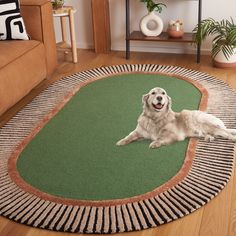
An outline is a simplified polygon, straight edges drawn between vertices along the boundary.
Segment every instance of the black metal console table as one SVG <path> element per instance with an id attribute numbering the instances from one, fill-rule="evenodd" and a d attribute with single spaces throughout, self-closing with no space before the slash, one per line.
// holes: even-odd
<path id="1" fill-rule="evenodd" d="M 192 37 L 192 33 L 184 33 L 183 37 L 179 38 L 169 38 L 166 32 L 160 33 L 162 34 L 156 37 L 148 37 L 144 35 L 140 31 L 136 31 L 130 32 L 130 0 L 125 0 L 126 2 L 126 59 L 130 59 L 130 41 L 148 41 L 167 42 L 174 42 L 185 43 L 189 43 L 193 42 Z M 202 0 L 198 0 L 198 24 L 199 24 L 201 20 L 202 10 Z M 201 51 L 200 44 L 198 44 L 197 47 L 197 58 L 196 60 L 198 64 L 200 61 Z"/>

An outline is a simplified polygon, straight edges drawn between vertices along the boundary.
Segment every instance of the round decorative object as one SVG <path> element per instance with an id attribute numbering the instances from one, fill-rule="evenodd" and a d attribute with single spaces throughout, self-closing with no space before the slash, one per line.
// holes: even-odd
<path id="1" fill-rule="evenodd" d="M 140 22 L 140 28 L 142 33 L 147 36 L 157 36 L 161 34 L 163 30 L 163 22 L 161 18 L 152 11 L 142 18 Z M 149 25 L 153 24 L 152 25 L 152 26 Z"/>
<path id="2" fill-rule="evenodd" d="M 182 29 L 178 30 L 168 29 L 167 32 L 169 37 L 174 38 L 181 38 L 183 36 L 184 32 L 184 30 Z"/>
<path id="3" fill-rule="evenodd" d="M 183 22 L 179 20 L 173 21 L 175 20 L 170 20 L 169 24 L 168 25 L 167 33 L 169 37 L 174 38 L 181 38 L 183 36 L 184 32 L 183 26 Z"/>
<path id="4" fill-rule="evenodd" d="M 221 68 L 229 68 L 236 67 L 236 47 L 234 50 L 234 54 L 232 55 L 227 59 L 224 55 L 222 51 L 221 51 L 217 54 L 213 60 L 214 67 L 215 66 Z"/>

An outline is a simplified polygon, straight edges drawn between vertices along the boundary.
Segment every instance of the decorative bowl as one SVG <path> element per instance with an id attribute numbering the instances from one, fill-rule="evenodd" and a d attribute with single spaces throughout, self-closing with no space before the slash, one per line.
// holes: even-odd
<path id="1" fill-rule="evenodd" d="M 169 37 L 174 38 L 181 38 L 183 36 L 184 32 L 184 30 L 182 29 L 177 30 L 171 29 L 167 29 L 167 33 Z"/>

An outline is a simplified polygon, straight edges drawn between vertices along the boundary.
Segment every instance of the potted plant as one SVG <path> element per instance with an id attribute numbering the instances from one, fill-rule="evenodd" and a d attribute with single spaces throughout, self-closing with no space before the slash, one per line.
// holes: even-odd
<path id="1" fill-rule="evenodd" d="M 163 7 L 166 7 L 166 5 L 162 3 L 157 3 L 153 0 L 140 0 L 140 2 L 142 2 L 145 4 L 148 11 L 148 14 L 141 19 L 140 24 L 140 28 L 143 34 L 147 36 L 157 36 L 162 33 L 163 27 L 163 22 L 161 18 L 157 15 L 156 16 L 155 11 L 159 13 L 161 13 L 163 9 Z M 149 27 L 150 22 L 154 22 L 154 27 L 152 28 Z"/>
<path id="2" fill-rule="evenodd" d="M 224 19 L 220 21 L 217 21 L 211 18 L 202 20 L 194 29 L 193 32 L 193 41 L 197 44 L 201 44 L 209 36 L 213 36 L 212 49 L 212 56 L 214 65 L 218 67 L 232 67 L 236 66 L 236 26 L 232 18 L 229 20 Z"/>
<path id="3" fill-rule="evenodd" d="M 53 9 L 57 9 L 63 7 L 64 3 L 64 0 L 51 0 L 52 5 Z"/>
<path id="4" fill-rule="evenodd" d="M 154 0 L 139 0 L 144 3 L 145 3 L 146 6 L 149 13 L 154 11 L 154 10 L 160 13 L 162 12 L 164 6 L 165 8 L 166 6 L 166 5 L 162 3 L 155 3 Z"/>
<path id="5" fill-rule="evenodd" d="M 183 26 L 183 22 L 180 20 L 175 20 L 177 21 L 171 20 L 168 25 L 167 31 L 167 35 L 168 33 L 169 37 L 174 38 L 179 38 L 183 36 L 184 32 Z"/>

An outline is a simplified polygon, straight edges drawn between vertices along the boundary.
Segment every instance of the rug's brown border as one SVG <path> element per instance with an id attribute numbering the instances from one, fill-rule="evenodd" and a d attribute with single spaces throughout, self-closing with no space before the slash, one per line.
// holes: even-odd
<path id="1" fill-rule="evenodd" d="M 41 191 L 32 186 L 24 181 L 21 177 L 18 171 L 16 166 L 18 157 L 25 147 L 48 122 L 51 119 L 58 113 L 75 94 L 79 89 L 88 84 L 100 79 L 108 78 L 112 76 L 124 74 L 156 74 L 175 77 L 175 78 L 184 80 L 192 84 L 200 91 L 202 95 L 201 100 L 199 106 L 199 110 L 205 111 L 207 107 L 208 97 L 208 92 L 201 84 L 186 77 L 173 74 L 157 72 L 125 72 L 121 73 L 115 73 L 114 75 L 97 77 L 84 82 L 77 87 L 66 95 L 61 103 L 57 106 L 49 113 L 45 116 L 42 120 L 33 130 L 21 143 L 14 151 L 9 159 L 8 164 L 8 172 L 13 182 L 26 192 L 30 193 L 37 196 L 42 199 L 61 204 L 73 205 L 94 206 L 98 207 L 101 206 L 111 206 L 130 203 L 151 198 L 163 192 L 177 184 L 184 179 L 187 175 L 192 165 L 195 154 L 197 143 L 197 139 L 193 138 L 190 139 L 184 163 L 182 167 L 178 173 L 168 181 L 162 185 L 158 187 L 152 191 L 136 196 L 124 199 L 106 200 L 97 201 L 68 199 L 48 194 Z"/>

